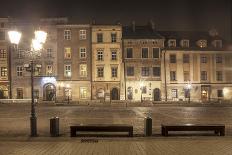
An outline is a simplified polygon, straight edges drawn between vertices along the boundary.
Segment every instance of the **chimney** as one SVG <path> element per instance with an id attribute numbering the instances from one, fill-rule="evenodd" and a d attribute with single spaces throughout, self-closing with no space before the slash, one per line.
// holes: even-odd
<path id="1" fill-rule="evenodd" d="M 153 20 L 150 20 L 150 26 L 153 32 L 155 31 L 155 24 Z"/>
<path id="2" fill-rule="evenodd" d="M 134 33 L 136 28 L 134 27 L 136 27 L 135 22 L 136 21 L 132 21 L 132 29 Z"/>

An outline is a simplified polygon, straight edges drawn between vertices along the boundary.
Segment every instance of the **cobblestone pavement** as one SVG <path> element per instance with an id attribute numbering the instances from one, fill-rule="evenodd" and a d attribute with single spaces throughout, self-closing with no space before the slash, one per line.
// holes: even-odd
<path id="1" fill-rule="evenodd" d="M 69 137 L 69 127 L 71 124 L 88 123 L 92 123 L 96 124 L 101 123 L 111 123 L 130 124 L 134 126 L 134 135 L 142 135 L 144 130 L 144 116 L 151 116 L 153 120 L 153 132 L 155 135 L 160 134 L 160 124 L 165 123 L 192 123 L 221 124 L 226 124 L 226 136 L 232 136 L 232 106 L 206 106 L 208 107 L 200 106 L 193 107 L 177 106 L 164 106 L 142 107 L 106 107 L 74 106 L 59 106 L 41 105 L 36 107 L 38 132 L 39 136 L 45 137 L 49 136 L 50 127 L 49 126 L 49 119 L 54 116 L 58 116 L 60 119 L 60 133 L 62 136 Z M 30 114 L 30 105 L 0 105 L 0 137 L 8 137 L 27 136 L 30 132 L 30 120 L 29 122 Z"/>
<path id="2" fill-rule="evenodd" d="M 0 155 L 54 155 L 52 154 L 61 155 L 160 155 L 212 155 L 232 155 L 232 138 L 226 138 L 204 137 L 198 138 L 192 138 L 133 138 L 129 139 L 125 138 L 117 139 L 96 139 L 92 142 L 86 140 L 85 142 L 78 138 L 62 140 L 54 141 L 56 140 L 37 140 L 15 141 L 0 141 Z"/>

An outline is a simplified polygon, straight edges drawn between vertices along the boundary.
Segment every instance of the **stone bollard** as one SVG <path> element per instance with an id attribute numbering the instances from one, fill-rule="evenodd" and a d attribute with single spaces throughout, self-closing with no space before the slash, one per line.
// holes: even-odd
<path id="1" fill-rule="evenodd" d="M 144 120 L 144 135 L 147 136 L 152 136 L 152 118 L 150 117 L 145 117 Z"/>

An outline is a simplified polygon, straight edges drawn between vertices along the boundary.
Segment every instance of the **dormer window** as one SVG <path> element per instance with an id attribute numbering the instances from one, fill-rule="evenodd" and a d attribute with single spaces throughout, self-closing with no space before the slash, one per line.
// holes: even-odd
<path id="1" fill-rule="evenodd" d="M 171 47 L 176 47 L 176 40 L 174 39 L 170 39 L 168 42 L 168 46 Z"/>
<path id="2" fill-rule="evenodd" d="M 181 46 L 185 48 L 188 48 L 189 46 L 189 40 L 181 40 Z"/>
<path id="3" fill-rule="evenodd" d="M 214 47 L 217 48 L 222 48 L 222 40 L 214 40 L 213 43 Z"/>
<path id="4" fill-rule="evenodd" d="M 201 48 L 206 48 L 207 46 L 207 40 L 199 40 L 197 43 L 197 45 Z"/>

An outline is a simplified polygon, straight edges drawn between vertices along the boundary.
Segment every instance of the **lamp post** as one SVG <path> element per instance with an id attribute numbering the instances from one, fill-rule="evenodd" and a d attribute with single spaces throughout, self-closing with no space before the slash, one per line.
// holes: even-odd
<path id="1" fill-rule="evenodd" d="M 186 87 L 188 91 L 188 103 L 190 103 L 190 94 L 191 88 L 192 86 L 190 82 L 187 84 L 186 83 Z"/>
<path id="2" fill-rule="evenodd" d="M 30 122 L 31 136 L 33 137 L 37 136 L 37 120 L 35 108 L 34 97 L 34 80 L 35 64 L 33 59 L 34 59 L 33 55 L 36 51 L 40 51 L 42 49 L 42 45 L 45 43 L 47 35 L 47 33 L 43 31 L 35 31 L 35 39 L 32 39 L 31 50 L 25 51 L 31 53 L 32 53 L 32 58 L 29 65 L 28 64 L 24 65 L 24 66 L 28 69 L 26 70 L 31 72 L 31 113 Z M 8 33 L 10 41 L 13 44 L 18 45 L 21 38 L 21 33 L 17 31 L 9 31 Z"/>

